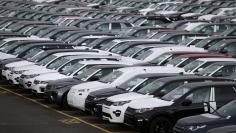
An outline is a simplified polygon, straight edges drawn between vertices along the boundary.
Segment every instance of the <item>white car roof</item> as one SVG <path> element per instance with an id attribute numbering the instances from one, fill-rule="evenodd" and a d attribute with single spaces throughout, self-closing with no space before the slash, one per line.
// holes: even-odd
<path id="1" fill-rule="evenodd" d="M 97 35 L 91 35 L 87 36 L 81 37 L 86 39 L 95 38 L 100 38 L 109 37 L 111 36 L 99 35 L 101 36 Z"/>
<path id="2" fill-rule="evenodd" d="M 91 64 L 124 64 L 126 63 L 115 61 L 81 61 L 80 64 L 88 64 L 86 65 Z"/>
<path id="3" fill-rule="evenodd" d="M 232 58 L 201 58 L 196 60 L 203 61 L 208 61 L 206 62 L 215 61 L 235 61 L 236 63 L 236 59 Z"/>
<path id="4" fill-rule="evenodd" d="M 22 40 L 48 40 L 44 38 L 27 37 L 9 37 L 11 38 L 6 38 L 2 40 L 5 41 L 9 41 Z"/>
<path id="5" fill-rule="evenodd" d="M 119 43 L 122 42 L 135 41 L 161 41 L 157 39 L 116 39 L 112 41 Z"/>
<path id="6" fill-rule="evenodd" d="M 153 71 L 157 72 L 155 71 L 160 71 L 160 73 L 163 72 L 163 73 L 168 72 L 173 73 L 180 72 L 184 72 L 182 68 L 180 68 L 169 66 L 137 66 L 133 67 L 128 67 L 117 69 L 120 71 L 124 72 L 128 72 L 133 71 L 139 73 L 137 72 L 144 71 L 148 71 L 146 72 L 150 71 L 155 72 Z"/>
<path id="7" fill-rule="evenodd" d="M 103 54 L 102 54 L 94 52 L 95 53 L 89 52 L 65 52 L 61 53 L 56 53 L 52 55 L 59 56 L 72 55 L 80 55 L 89 54 L 92 55 L 90 54 L 99 55 L 105 55 Z"/>

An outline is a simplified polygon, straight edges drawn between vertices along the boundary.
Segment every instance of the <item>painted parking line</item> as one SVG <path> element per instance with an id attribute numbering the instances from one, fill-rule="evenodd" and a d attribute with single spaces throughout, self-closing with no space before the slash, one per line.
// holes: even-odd
<path id="1" fill-rule="evenodd" d="M 94 124 L 88 122 L 78 117 L 73 117 L 75 116 L 70 115 L 58 110 L 54 109 L 51 107 L 47 105 L 43 104 L 38 101 L 34 99 L 29 98 L 25 96 L 22 94 L 20 94 L 6 88 L 0 86 L 0 90 L 1 89 L 8 92 L 23 98 L 30 101 L 43 107 L 58 113 L 67 117 L 71 119 L 74 119 L 81 122 L 82 123 L 86 124 L 102 131 L 106 133 L 112 133 L 112 132 L 107 130 L 107 129 L 100 127 Z"/>
<path id="2" fill-rule="evenodd" d="M 58 120 L 61 122 L 68 125 L 76 124 L 80 124 L 82 122 L 76 119 L 60 119 L 62 120 Z"/>

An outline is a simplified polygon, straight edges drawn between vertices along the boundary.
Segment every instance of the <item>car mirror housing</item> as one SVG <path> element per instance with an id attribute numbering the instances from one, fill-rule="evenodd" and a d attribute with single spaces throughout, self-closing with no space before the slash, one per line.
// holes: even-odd
<path id="1" fill-rule="evenodd" d="M 182 102 L 182 106 L 188 106 L 192 104 L 192 101 L 188 99 L 186 99 Z"/>

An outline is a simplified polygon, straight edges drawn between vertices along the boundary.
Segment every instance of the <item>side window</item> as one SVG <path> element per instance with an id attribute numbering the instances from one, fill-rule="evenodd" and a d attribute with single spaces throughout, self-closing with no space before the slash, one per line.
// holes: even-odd
<path id="1" fill-rule="evenodd" d="M 204 64 L 199 68 L 205 69 L 203 68 L 205 68 L 213 63 L 214 62 L 208 62 Z M 198 69 L 196 70 L 194 71 L 197 72 L 198 72 L 199 69 Z"/>
<path id="2" fill-rule="evenodd" d="M 203 88 L 196 90 L 188 95 L 186 98 L 188 100 L 192 101 L 192 103 L 201 103 L 210 101 L 210 94 L 211 90 L 210 87 L 208 88 Z"/>
<path id="3" fill-rule="evenodd" d="M 201 33 L 212 34 L 214 31 L 214 26 L 212 25 L 213 26 L 208 26 L 204 27 L 201 31 Z"/>
<path id="4" fill-rule="evenodd" d="M 234 43 L 228 45 L 223 49 L 226 51 L 230 54 L 235 55 L 236 51 L 236 44 Z"/>
<path id="5" fill-rule="evenodd" d="M 231 74 L 236 72 L 236 66 L 226 66 L 222 68 L 212 75 L 215 77 L 221 77 L 233 75 Z"/>
<path id="6" fill-rule="evenodd" d="M 133 91 L 137 91 L 147 85 L 157 79 L 155 78 L 151 78 L 149 79 L 148 79 L 135 88 Z"/>
<path id="7" fill-rule="evenodd" d="M 217 27 L 217 31 L 218 33 L 223 32 L 226 30 L 227 30 L 227 26 L 225 25 L 220 25 L 218 26 Z"/>
<path id="8" fill-rule="evenodd" d="M 98 29 L 96 30 L 107 31 L 109 30 L 109 24 L 105 23 L 107 24 L 103 24 L 96 28 Z"/>
<path id="9" fill-rule="evenodd" d="M 161 91 L 163 94 L 161 95 L 165 94 L 164 95 L 176 88 L 184 84 L 184 81 L 176 81 L 171 83 L 170 83 L 162 88 Z"/>
<path id="10" fill-rule="evenodd" d="M 236 98 L 236 87 L 234 86 L 222 86 L 218 87 L 215 87 L 215 97 L 216 101 L 230 101 Z"/>
<path id="11" fill-rule="evenodd" d="M 230 32 L 229 36 L 236 36 L 236 31 L 235 31 L 231 33 Z"/>
<path id="12" fill-rule="evenodd" d="M 98 77 L 99 79 L 105 76 L 113 71 L 113 69 L 106 69 L 102 70 L 98 72 L 94 75 L 91 77 Z"/>
<path id="13" fill-rule="evenodd" d="M 193 61 L 196 59 L 190 58 L 181 63 L 178 67 L 182 67 L 181 68 Z"/>
<path id="14" fill-rule="evenodd" d="M 121 25 L 118 23 L 112 23 L 112 30 L 120 30 L 121 29 Z"/>

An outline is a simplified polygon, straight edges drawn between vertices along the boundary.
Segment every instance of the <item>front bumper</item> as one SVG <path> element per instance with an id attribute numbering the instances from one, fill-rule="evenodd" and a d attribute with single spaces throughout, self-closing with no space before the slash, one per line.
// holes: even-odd
<path id="1" fill-rule="evenodd" d="M 44 94 L 44 92 L 46 88 L 46 85 L 48 84 L 35 84 L 33 85 L 32 86 L 32 92 L 38 94 Z"/>

